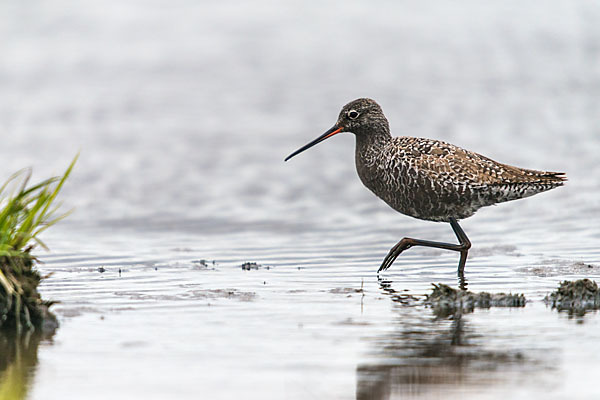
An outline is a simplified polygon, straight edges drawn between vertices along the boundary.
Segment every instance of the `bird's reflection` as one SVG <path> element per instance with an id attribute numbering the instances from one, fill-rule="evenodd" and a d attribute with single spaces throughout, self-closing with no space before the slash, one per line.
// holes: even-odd
<path id="1" fill-rule="evenodd" d="M 368 362 L 361 364 L 357 367 L 357 399 L 384 399 L 428 395 L 443 395 L 444 387 L 469 384 L 482 385 L 493 383 L 494 374 L 485 373 L 496 369 L 499 365 L 509 363 L 524 363 L 522 354 L 517 350 L 491 351 L 482 348 L 481 337 L 471 328 L 465 315 L 469 311 L 459 310 L 449 313 L 423 307 L 420 299 L 403 290 L 395 289 L 392 281 L 379 279 L 380 290 L 392 300 L 396 317 L 394 321 L 394 331 L 376 339 L 371 354 L 367 355 Z"/>
<path id="2" fill-rule="evenodd" d="M 467 288 L 468 284 L 464 274 L 464 270 L 459 269 L 458 272 L 458 285 L 461 290 L 467 290 Z"/>
<path id="3" fill-rule="evenodd" d="M 468 283 L 466 277 L 465 279 L 464 269 L 461 270 L 459 267 L 457 274 L 458 286 L 461 290 L 466 291 L 468 286 Z M 378 273 L 377 277 L 380 284 L 386 280 Z M 391 283 L 391 280 L 387 282 Z"/>
<path id="4" fill-rule="evenodd" d="M 28 389 L 38 363 L 38 348 L 41 340 L 50 340 L 51 335 L 42 336 L 41 334 L 32 332 L 19 335 L 4 333 L 0 333 L 0 400 L 18 400 L 27 398 Z"/>

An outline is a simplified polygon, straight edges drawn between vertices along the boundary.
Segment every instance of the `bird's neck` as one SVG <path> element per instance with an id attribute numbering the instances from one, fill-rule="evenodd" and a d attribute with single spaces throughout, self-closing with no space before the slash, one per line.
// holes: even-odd
<path id="1" fill-rule="evenodd" d="M 388 129 L 378 129 L 362 134 L 356 134 L 356 140 L 355 161 L 358 174 L 361 180 L 368 188 L 372 189 L 371 180 L 376 179 L 377 175 L 376 171 L 387 146 L 392 141 L 392 137 Z"/>
<path id="2" fill-rule="evenodd" d="M 391 142 L 392 138 L 389 132 L 377 132 L 375 135 L 372 131 L 370 134 L 362 135 L 356 135 L 355 163 L 358 175 L 364 185 L 377 194 L 377 183 L 379 179 L 379 170 L 382 164 L 382 157 L 384 156 L 387 145 Z"/>
<path id="3" fill-rule="evenodd" d="M 355 133 L 356 137 L 356 148 L 357 152 L 367 151 L 370 148 L 378 148 L 386 144 L 392 140 L 388 124 L 383 124 L 385 125 L 370 127 L 369 131 L 363 132 L 359 132 Z"/>

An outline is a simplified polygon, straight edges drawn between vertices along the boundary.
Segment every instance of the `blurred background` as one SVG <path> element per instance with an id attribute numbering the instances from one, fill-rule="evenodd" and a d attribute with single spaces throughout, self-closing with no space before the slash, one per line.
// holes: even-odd
<path id="1" fill-rule="evenodd" d="M 597 183 L 600 112 L 597 101 L 600 88 L 600 30 L 596 28 L 600 7 L 588 1 L 519 2 L 507 1 L 484 4 L 477 1 L 445 2 L 334 2 L 324 6 L 303 2 L 106 1 L 85 3 L 53 1 L 45 2 L 6 2 L 1 9 L 0 129 L 4 138 L 1 152 L 4 176 L 28 164 L 41 176 L 60 172 L 78 150 L 83 154 L 67 193 L 68 203 L 78 208 L 70 220 L 92 223 L 106 219 L 143 218 L 150 223 L 160 215 L 206 222 L 210 226 L 288 220 L 321 220 L 323 215 L 346 220 L 367 209 L 393 215 L 360 185 L 353 168 L 353 136 L 337 138 L 284 165 L 282 159 L 293 150 L 330 128 L 343 104 L 357 97 L 373 97 L 383 106 L 394 134 L 442 139 L 504 162 L 532 168 L 567 171 L 571 180 L 567 192 L 578 193 Z M 326 214 L 313 212 L 317 204 L 329 204 Z"/>
<path id="2" fill-rule="evenodd" d="M 140 372 L 132 380 L 146 384 L 146 398 L 172 393 L 174 381 L 183 397 L 194 395 L 192 383 L 199 380 L 213 399 L 243 393 L 260 380 L 303 370 L 301 382 L 262 393 L 266 398 L 305 398 L 304 385 L 316 385 L 324 372 L 340 378 L 311 392 L 318 398 L 345 398 L 354 396 L 356 364 L 370 332 L 335 332 L 342 344 L 336 351 L 329 340 L 294 336 L 301 319 L 273 314 L 270 327 L 278 334 L 266 341 L 258 318 L 273 307 L 320 310 L 308 320 L 327 324 L 339 312 L 321 292 L 341 283 L 350 287 L 372 284 L 372 293 L 379 293 L 374 272 L 389 248 L 403 236 L 453 241 L 450 226 L 419 221 L 398 214 L 362 187 L 354 168 L 354 137 L 341 134 L 284 164 L 285 156 L 331 127 L 343 105 L 357 97 L 371 97 L 382 105 L 394 134 L 441 139 L 506 163 L 528 168 L 567 172 L 569 183 L 562 188 L 525 200 L 485 209 L 462 224 L 474 245 L 467 268 L 474 289 L 523 291 L 535 297 L 554 287 L 564 274 L 533 276 L 526 272 L 539 267 L 567 268 L 578 263 L 600 264 L 600 162 L 600 3 L 585 0 L 517 1 L 299 1 L 55 1 L 1 2 L 0 7 L 0 181 L 22 167 L 33 166 L 34 181 L 62 172 L 78 151 L 81 157 L 61 196 L 65 207 L 76 211 L 44 236 L 52 253 L 39 252 L 43 271 L 56 273 L 45 283 L 45 295 L 63 302 L 55 308 L 62 323 L 55 344 L 44 344 L 33 398 L 99 387 L 98 396 L 108 394 L 102 380 L 118 382 L 122 369 Z M 455 255 L 421 250 L 410 253 L 389 272 L 408 289 L 424 292 L 434 280 L 455 284 Z M 237 320 L 196 308 L 200 300 L 180 285 L 187 281 L 212 290 L 234 287 L 273 301 L 250 311 L 235 303 Z M 269 279 L 313 293 L 310 302 L 259 291 Z M 289 347 L 272 352 L 265 350 L 283 336 L 293 345 L 310 347 L 293 367 L 280 359 Z M 271 265 L 271 275 L 239 275 L 239 267 L 245 260 Z M 373 332 L 385 328 L 389 304 L 380 303 L 369 323 Z M 254 338 L 257 348 L 235 347 L 236 340 L 214 334 L 214 326 L 223 326 L 236 338 Z M 216 269 L 199 276 L 191 270 L 199 259 L 215 260 Z M 110 393 L 128 399 L 140 392 L 124 383 Z M 239 392 L 220 392 L 238 367 Z M 141 339 L 138 326 L 158 328 Z M 196 311 L 196 324 L 177 325 Z M 567 366 L 582 364 L 581 350 Z M 185 331 L 165 345 L 162 337 Z M 125 285 L 116 270 L 130 271 Z M 236 354 L 247 362 L 223 362 Z M 146 361 L 138 364 L 123 348 Z M 265 356 L 267 366 L 249 361 Z M 257 375 L 240 378 L 250 367 Z M 79 384 L 77 377 L 98 376 Z M 225 299 L 221 309 L 233 313 Z M 201 338 L 213 348 L 208 355 Z M 174 298 L 150 298 L 166 293 Z M 148 300 L 161 304 L 146 308 Z M 96 272 L 101 265 L 109 274 Z"/>

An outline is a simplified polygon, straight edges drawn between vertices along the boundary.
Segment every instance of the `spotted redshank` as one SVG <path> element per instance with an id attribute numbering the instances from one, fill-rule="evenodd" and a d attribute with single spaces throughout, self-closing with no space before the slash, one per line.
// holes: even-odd
<path id="1" fill-rule="evenodd" d="M 566 173 L 541 171 L 520 168 L 500 163 L 481 155 L 442 141 L 411 137 L 391 137 L 389 124 L 380 106 L 373 99 L 361 98 L 344 105 L 335 125 L 321 136 L 289 155 L 284 161 L 341 132 L 355 133 L 356 140 L 355 161 L 358 174 L 363 184 L 391 207 L 400 213 L 423 220 L 449 223 L 458 239 L 458 244 L 444 243 L 405 237 L 392 248 L 382 262 L 378 272 L 388 269 L 402 252 L 414 246 L 424 246 L 461 252 L 458 267 L 459 277 L 463 276 L 467 256 L 471 243 L 458 223 L 462 219 L 472 216 L 479 208 L 534 195 L 563 185 L 566 180 Z"/>

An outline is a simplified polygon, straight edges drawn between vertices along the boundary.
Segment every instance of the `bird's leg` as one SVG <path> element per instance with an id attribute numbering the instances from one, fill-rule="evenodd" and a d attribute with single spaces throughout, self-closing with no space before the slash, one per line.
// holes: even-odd
<path id="1" fill-rule="evenodd" d="M 460 251 L 460 258 L 458 266 L 458 274 L 459 286 L 462 290 L 466 290 L 467 286 L 466 280 L 464 276 L 464 269 L 466 262 L 468 251 L 471 247 L 471 243 L 462 229 L 456 220 L 453 217 L 451 220 L 451 225 L 460 243 L 460 246 L 463 247 Z"/>
<path id="2" fill-rule="evenodd" d="M 460 276 L 464 273 L 464 269 L 466 262 L 468 251 L 471 247 L 471 243 L 463 230 L 455 219 L 451 218 L 450 220 L 451 226 L 457 237 L 460 243 L 457 250 L 461 253 L 460 259 L 458 267 L 458 272 Z"/>
<path id="3" fill-rule="evenodd" d="M 388 269 L 399 255 L 404 251 L 414 246 L 420 246 L 437 248 L 455 251 L 459 251 L 461 255 L 458 267 L 459 276 L 464 274 L 464 268 L 469 248 L 471 247 L 471 243 L 462 229 L 459 225 L 455 218 L 450 218 L 450 224 L 459 241 L 459 244 L 455 244 L 430 241 L 405 237 L 396 244 L 389 252 L 383 261 L 377 273 Z"/>

